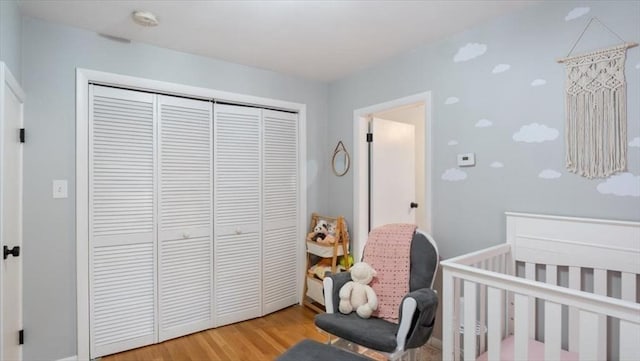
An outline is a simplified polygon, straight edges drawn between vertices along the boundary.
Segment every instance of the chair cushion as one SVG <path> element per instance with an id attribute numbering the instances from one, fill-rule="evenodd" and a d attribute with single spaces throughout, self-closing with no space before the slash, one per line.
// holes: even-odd
<path id="1" fill-rule="evenodd" d="M 437 251 L 424 234 L 416 231 L 411 244 L 411 260 L 410 283 L 410 291 L 413 291 L 424 288 L 431 288 L 431 284 L 437 271 L 438 257 Z"/>
<path id="2" fill-rule="evenodd" d="M 276 359 L 276 361 L 325 361 L 329 360 L 336 361 L 369 361 L 368 358 L 333 347 L 329 345 L 319 343 L 319 342 L 307 339 L 300 342 L 288 350 Z"/>
<path id="3" fill-rule="evenodd" d="M 378 318 L 372 318 L 366 319 L 360 318 L 355 312 L 347 315 L 339 313 L 329 314 L 320 314 L 316 316 L 315 321 L 316 326 L 325 331 L 336 336 L 371 349 L 386 352 L 393 352 L 397 347 L 396 336 L 398 325 Z"/>

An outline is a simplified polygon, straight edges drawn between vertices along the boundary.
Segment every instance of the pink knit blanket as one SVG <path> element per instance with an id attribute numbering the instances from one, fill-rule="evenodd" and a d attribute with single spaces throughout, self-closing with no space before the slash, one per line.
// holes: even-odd
<path id="1" fill-rule="evenodd" d="M 398 324 L 400 302 L 409 291 L 410 249 L 412 239 L 417 227 L 412 224 L 389 224 L 374 229 L 370 232 L 368 240 L 365 246 L 363 260 L 375 269 L 377 274 L 370 284 L 375 292 L 378 299 L 378 308 L 372 315 Z"/>

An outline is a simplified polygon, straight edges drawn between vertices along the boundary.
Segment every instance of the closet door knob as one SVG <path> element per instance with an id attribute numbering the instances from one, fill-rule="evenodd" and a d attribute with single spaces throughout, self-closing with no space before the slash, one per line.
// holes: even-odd
<path id="1" fill-rule="evenodd" d="M 184 234 L 182 235 L 184 239 L 186 239 L 190 238 L 190 234 L 188 232 L 184 232 L 186 233 L 182 233 Z"/>
<path id="2" fill-rule="evenodd" d="M 414 202 L 411 202 L 410 204 L 410 208 L 418 208 L 418 203 Z"/>
<path id="3" fill-rule="evenodd" d="M 242 230 L 238 228 L 238 229 L 235 230 L 236 235 L 238 235 L 242 234 Z"/>

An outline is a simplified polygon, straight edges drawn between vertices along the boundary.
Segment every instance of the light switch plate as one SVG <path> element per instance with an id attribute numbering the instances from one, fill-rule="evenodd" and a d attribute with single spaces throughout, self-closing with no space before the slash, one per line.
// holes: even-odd
<path id="1" fill-rule="evenodd" d="M 461 167 L 466 167 L 475 166 L 475 153 L 468 153 L 464 154 L 458 154 L 457 157 L 457 165 Z"/>
<path id="2" fill-rule="evenodd" d="M 53 180 L 53 198 L 68 198 L 68 184 L 67 180 Z"/>

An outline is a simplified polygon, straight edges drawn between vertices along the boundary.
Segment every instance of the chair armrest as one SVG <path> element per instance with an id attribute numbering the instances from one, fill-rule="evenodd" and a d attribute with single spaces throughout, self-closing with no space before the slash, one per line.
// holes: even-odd
<path id="1" fill-rule="evenodd" d="M 340 301 L 339 296 L 339 292 L 343 285 L 352 280 L 349 271 L 345 271 L 334 274 L 330 274 L 325 277 L 323 283 L 325 305 L 326 313 L 334 313 L 338 306 Z"/>
<path id="2" fill-rule="evenodd" d="M 413 291 L 406 295 L 401 303 L 399 317 L 400 321 L 396 337 L 398 350 L 404 350 L 421 346 L 427 342 L 432 332 L 438 304 L 437 292 L 429 288 L 423 288 Z"/>

